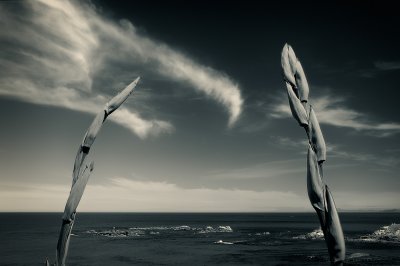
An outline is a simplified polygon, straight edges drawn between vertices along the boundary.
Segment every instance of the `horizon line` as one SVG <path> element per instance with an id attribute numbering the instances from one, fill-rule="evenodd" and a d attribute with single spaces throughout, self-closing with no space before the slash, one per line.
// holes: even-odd
<path id="1" fill-rule="evenodd" d="M 79 214 L 89 214 L 93 213 L 116 214 L 120 213 L 133 214 L 253 214 L 276 213 L 315 213 L 312 211 L 80 211 Z M 367 213 L 380 212 L 391 212 L 393 213 L 400 212 L 400 209 L 361 209 L 359 210 L 339 210 L 339 212 L 347 213 L 352 212 L 363 213 L 363 212 Z M 62 214 L 62 211 L 0 211 L 0 214 L 19 213 L 51 213 L 58 214 L 56 213 Z"/>

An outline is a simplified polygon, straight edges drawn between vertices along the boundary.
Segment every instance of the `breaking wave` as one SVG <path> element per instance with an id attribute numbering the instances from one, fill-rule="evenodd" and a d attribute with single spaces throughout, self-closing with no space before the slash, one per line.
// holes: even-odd
<path id="1" fill-rule="evenodd" d="M 259 236 L 263 236 L 270 235 L 270 232 L 258 232 L 260 233 L 256 233 L 253 235 Z"/>
<path id="2" fill-rule="evenodd" d="M 202 234 L 213 233 L 227 233 L 233 232 L 232 228 L 229 226 L 219 226 L 217 227 L 207 226 L 203 229 L 201 229 L 197 232 Z"/>
<path id="3" fill-rule="evenodd" d="M 143 236 L 146 234 L 145 232 L 141 230 L 123 229 L 116 229 L 114 226 L 112 229 L 108 230 L 99 230 L 101 231 L 92 230 L 86 231 L 86 233 L 91 234 L 98 235 L 102 236 L 115 238 L 130 237 L 138 237 Z"/>
<path id="4" fill-rule="evenodd" d="M 293 239 L 324 239 L 324 235 L 322 229 L 320 228 L 318 228 L 309 233 L 296 236 L 293 237 Z"/>
<path id="5" fill-rule="evenodd" d="M 347 238 L 347 241 L 366 242 L 394 243 L 400 243 L 400 224 L 392 223 L 391 225 L 383 226 L 377 230 L 372 233 L 356 237 Z M 318 228 L 309 233 L 296 236 L 292 237 L 292 239 L 299 239 L 304 240 L 309 239 L 313 240 L 324 239 L 324 235 L 322 229 Z M 360 256 L 361 253 L 354 253 L 353 256 Z M 365 256 L 365 254 L 362 255 Z"/>
<path id="6" fill-rule="evenodd" d="M 349 257 L 348 255 L 348 259 L 354 259 L 370 256 L 370 254 L 366 253 L 352 253 Z"/>
<path id="7" fill-rule="evenodd" d="M 379 229 L 375 231 L 371 234 L 361 236 L 359 240 L 367 242 L 400 242 L 400 224 L 392 223 L 392 224 L 387 226 L 383 226 Z"/>
<path id="8" fill-rule="evenodd" d="M 132 227 L 127 229 L 125 228 L 115 228 L 103 230 L 89 230 L 85 232 L 89 234 L 104 236 L 107 237 L 114 237 L 118 238 L 125 237 L 139 237 L 147 235 L 159 235 L 164 233 L 169 234 L 176 232 L 189 232 L 198 234 L 221 233 L 229 233 L 233 232 L 232 228 L 226 225 L 214 226 L 196 227 L 192 227 L 185 225 L 178 226 L 165 226 L 143 227 Z"/>
<path id="9" fill-rule="evenodd" d="M 217 240 L 219 241 L 214 242 L 214 244 L 221 244 L 228 245 L 232 245 L 235 243 L 229 242 L 228 242 L 221 240 Z"/>

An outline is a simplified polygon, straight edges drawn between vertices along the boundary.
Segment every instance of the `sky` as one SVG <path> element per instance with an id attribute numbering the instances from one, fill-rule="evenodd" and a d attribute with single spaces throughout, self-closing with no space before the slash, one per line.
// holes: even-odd
<path id="1" fill-rule="evenodd" d="M 324 179 L 331 189 L 339 210 L 384 210 L 400 208 L 400 121 L 399 117 L 400 29 L 395 4 L 364 1 L 301 2 L 273 1 L 264 6 L 254 1 L 236 4 L 228 1 L 188 3 L 177 1 L 159 3 L 151 1 L 28 1 L 0 1 L 0 211 L 63 211 L 70 188 L 75 155 L 85 132 L 96 114 L 110 98 L 140 75 L 140 82 L 126 102 L 108 118 L 91 149 L 94 169 L 77 211 L 114 212 L 228 212 L 313 211 L 307 197 L 306 178 L 306 135 L 290 114 L 280 62 L 281 51 L 285 43 L 290 43 L 301 62 L 310 85 L 310 98 L 328 146 L 327 160 L 324 164 Z"/>

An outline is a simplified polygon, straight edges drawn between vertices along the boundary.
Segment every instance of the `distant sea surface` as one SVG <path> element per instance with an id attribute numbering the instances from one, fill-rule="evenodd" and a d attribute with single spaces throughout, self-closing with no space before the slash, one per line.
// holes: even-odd
<path id="1" fill-rule="evenodd" d="M 313 213 L 138 213 L 78 213 L 71 239 L 67 261 L 67 265 L 220 265 L 329 265 L 328 251 L 318 224 L 317 216 Z M 0 265 L 44 265 L 46 256 L 54 263 L 56 245 L 61 221 L 61 213 L 0 213 Z M 346 240 L 347 254 L 347 265 L 400 265 L 400 213 L 345 213 L 340 214 Z"/>

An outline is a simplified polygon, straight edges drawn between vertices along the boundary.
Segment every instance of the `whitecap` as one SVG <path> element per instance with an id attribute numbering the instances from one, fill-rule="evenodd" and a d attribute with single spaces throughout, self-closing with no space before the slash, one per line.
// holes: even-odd
<path id="1" fill-rule="evenodd" d="M 203 229 L 201 229 L 197 232 L 201 234 L 214 233 L 229 233 L 233 232 L 233 229 L 229 226 L 228 226 L 221 225 L 217 227 L 207 226 Z"/>
<path id="2" fill-rule="evenodd" d="M 257 236 L 263 236 L 270 235 L 270 232 L 260 232 L 255 234 Z"/>
<path id="3" fill-rule="evenodd" d="M 134 230 L 151 231 L 157 231 L 168 230 L 172 229 L 170 227 L 162 226 L 152 226 L 150 227 L 132 227 L 128 229 L 130 230 Z"/>
<path id="4" fill-rule="evenodd" d="M 159 226 L 141 227 L 132 227 L 128 229 L 133 230 L 151 231 L 165 231 L 169 230 L 174 231 L 188 231 L 193 230 L 190 226 L 184 225 L 180 225 L 178 226 Z"/>
<path id="5" fill-rule="evenodd" d="M 177 231 L 188 231 L 192 229 L 190 226 L 184 225 L 180 225 L 182 226 L 176 226 L 171 228 L 172 230 Z"/>
<path id="6" fill-rule="evenodd" d="M 229 226 L 218 226 L 218 232 L 233 232 L 232 228 Z"/>
<path id="7" fill-rule="evenodd" d="M 318 228 L 309 233 L 293 237 L 293 239 L 324 239 L 324 235 L 322 229 L 320 228 Z"/>
<path id="8" fill-rule="evenodd" d="M 230 245 L 235 244 L 231 242 L 227 242 L 222 240 L 217 240 L 219 241 L 214 242 L 214 244 L 219 244 Z"/>
<path id="9" fill-rule="evenodd" d="M 110 230 L 98 230 L 100 231 L 92 230 L 86 231 L 86 233 L 98 235 L 113 238 L 117 238 L 132 237 L 136 237 L 141 236 L 145 234 L 145 232 L 141 230 L 131 229 L 118 229 L 114 227 Z"/>
<path id="10" fill-rule="evenodd" d="M 349 257 L 348 255 L 348 259 L 352 259 L 364 257 L 371 255 L 367 253 L 352 253 Z"/>
<path id="11" fill-rule="evenodd" d="M 206 234 L 209 233 L 229 233 L 234 231 L 229 225 L 221 225 L 213 227 L 214 226 L 198 227 L 191 227 L 187 225 L 179 225 L 177 226 L 160 226 L 138 227 L 131 227 L 127 229 L 125 228 L 117 228 L 113 227 L 112 229 L 100 230 L 97 231 L 92 229 L 85 232 L 85 233 L 104 236 L 109 237 L 134 237 L 146 235 L 157 235 L 161 233 L 159 232 L 169 231 L 169 233 L 176 231 L 177 232 L 189 232 Z"/>
<path id="12" fill-rule="evenodd" d="M 400 224 L 392 223 L 392 224 L 387 226 L 383 226 L 371 234 L 361 236 L 359 240 L 367 242 L 400 242 Z"/>

